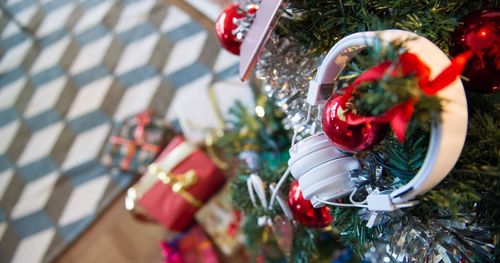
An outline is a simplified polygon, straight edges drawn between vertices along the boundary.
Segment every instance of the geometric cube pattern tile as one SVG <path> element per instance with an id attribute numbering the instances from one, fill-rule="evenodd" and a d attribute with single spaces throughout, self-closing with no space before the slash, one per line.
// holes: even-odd
<path id="1" fill-rule="evenodd" d="M 53 259 L 91 224 L 102 210 L 135 179 L 133 175 L 109 171 L 100 164 L 99 158 L 106 140 L 116 123 L 147 108 L 153 108 L 172 122 L 177 118 L 173 105 L 183 104 L 191 98 L 203 98 L 211 86 L 221 87 L 236 79 L 238 58 L 220 49 L 212 32 L 207 30 L 183 11 L 163 0 L 74 0 L 2 0 L 0 23 L 0 262 L 47 262 Z"/>

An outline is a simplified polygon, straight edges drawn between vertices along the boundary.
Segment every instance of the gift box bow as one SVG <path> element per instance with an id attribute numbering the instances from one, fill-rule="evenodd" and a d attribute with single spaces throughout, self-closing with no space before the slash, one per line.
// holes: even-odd
<path id="1" fill-rule="evenodd" d="M 148 171 L 135 185 L 128 189 L 126 199 L 126 208 L 131 211 L 135 210 L 137 200 L 139 200 L 146 193 L 159 181 L 171 187 L 172 191 L 178 194 L 194 207 L 202 207 L 203 202 L 198 199 L 191 194 L 187 190 L 198 182 L 198 175 L 194 169 L 189 170 L 181 174 L 175 174 L 171 173 L 172 170 L 194 152 L 197 148 L 186 142 L 183 142 L 175 147 L 167 156 L 161 160 L 148 166 Z"/>
<path id="2" fill-rule="evenodd" d="M 161 149 L 161 147 L 155 144 L 147 143 L 146 138 L 146 129 L 152 122 L 153 114 L 153 110 L 147 110 L 138 114 L 134 117 L 133 121 L 136 126 L 133 135 L 132 139 L 116 136 L 110 136 L 110 143 L 114 145 L 124 145 L 127 149 L 127 153 L 125 157 L 121 162 L 120 165 L 123 169 L 127 170 L 130 166 L 133 158 L 137 151 L 137 149 L 139 146 L 142 150 L 151 152 L 154 154 L 158 153 Z"/>

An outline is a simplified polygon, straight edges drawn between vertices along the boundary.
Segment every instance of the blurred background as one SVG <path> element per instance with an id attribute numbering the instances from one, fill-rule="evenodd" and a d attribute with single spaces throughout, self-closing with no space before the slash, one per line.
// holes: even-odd
<path id="1" fill-rule="evenodd" d="M 216 128 L 236 98 L 252 106 L 253 98 L 251 90 L 237 79 L 238 57 L 220 49 L 215 36 L 213 22 L 229 0 L 9 0 L 0 3 L 0 262 L 160 262 L 162 258 L 160 242 L 173 235 L 160 225 L 138 221 L 124 208 L 125 191 L 141 174 L 108 168 L 103 158 L 110 153 L 109 142 L 112 134 L 119 133 L 123 123 L 134 119 L 136 115 L 148 109 L 153 109 L 155 118 L 169 123 L 169 129 L 177 131 L 191 127 L 188 139 L 195 143 L 204 138 L 206 130 Z M 222 258 L 231 259 L 216 249 Z"/>

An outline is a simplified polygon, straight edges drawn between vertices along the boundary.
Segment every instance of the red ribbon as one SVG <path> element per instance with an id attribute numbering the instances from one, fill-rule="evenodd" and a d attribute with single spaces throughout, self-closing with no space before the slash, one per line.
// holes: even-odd
<path id="1" fill-rule="evenodd" d="M 137 147 L 141 147 L 141 149 L 155 153 L 157 153 L 162 149 L 158 146 L 153 144 L 144 144 L 143 142 L 137 141 L 132 140 L 115 136 L 111 136 L 110 138 L 110 142 L 111 144 L 120 145 L 126 145 L 127 147 L 127 154 L 120 164 L 121 168 L 126 170 L 129 168 L 130 164 L 131 161 L 136 152 L 137 148 Z"/>
<path id="2" fill-rule="evenodd" d="M 434 80 L 430 81 L 430 70 L 428 66 L 418 58 L 418 56 L 412 53 L 406 52 L 402 54 L 394 66 L 389 60 L 371 68 L 359 76 L 350 86 L 346 88 L 344 97 L 346 102 L 351 98 L 355 88 L 360 85 L 366 83 L 372 83 L 379 80 L 388 75 L 391 77 L 415 76 L 418 80 L 419 87 L 426 95 L 433 95 L 453 82 L 462 72 L 468 59 L 474 54 L 470 50 L 457 56 L 451 60 L 451 64 L 440 73 Z M 404 137 L 409 120 L 410 121 L 415 105 L 418 101 L 419 97 L 413 97 L 406 101 L 398 104 L 392 107 L 385 113 L 378 116 L 361 116 L 351 112 L 346 113 L 346 122 L 351 125 L 357 125 L 368 122 L 389 123 L 397 138 L 400 142 L 404 142 Z M 393 71 L 388 72 L 389 69 Z"/>
<path id="3" fill-rule="evenodd" d="M 134 120 L 137 126 L 134 131 L 134 140 L 130 140 L 128 139 L 115 136 L 111 136 L 110 141 L 111 144 L 126 145 L 127 147 L 127 154 L 120 164 L 122 169 L 126 170 L 130 167 L 130 163 L 137 150 L 137 147 L 141 147 L 141 149 L 155 153 L 157 153 L 162 149 L 156 145 L 152 144 L 147 144 L 145 138 L 145 128 L 151 123 L 153 112 L 152 110 L 147 110 L 140 113 L 135 116 Z"/>

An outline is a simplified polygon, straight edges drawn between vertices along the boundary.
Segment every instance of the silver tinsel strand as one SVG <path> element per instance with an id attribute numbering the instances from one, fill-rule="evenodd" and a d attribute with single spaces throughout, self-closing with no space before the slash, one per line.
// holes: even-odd
<path id="1" fill-rule="evenodd" d="M 451 219 L 450 215 L 443 211 L 441 219 L 431 219 L 424 223 L 418 218 L 401 210 L 390 212 L 371 211 L 367 209 L 361 209 L 357 215 L 367 222 L 368 227 L 380 227 L 384 230 L 378 241 L 364 255 L 366 262 L 443 262 L 447 263 L 456 262 L 495 262 L 494 247 L 491 232 L 486 230 L 486 228 L 473 223 L 474 215 L 461 214 L 458 219 Z M 394 184 L 383 180 L 382 167 L 372 160 L 373 157 L 367 157 L 362 160 L 364 169 L 351 171 L 351 178 L 358 188 L 364 190 L 354 199 L 361 200 L 376 189 L 381 191 L 394 188 Z"/>
<path id="2" fill-rule="evenodd" d="M 236 26 L 232 33 L 239 41 L 243 41 L 243 40 L 247 33 L 255 17 L 255 13 L 251 14 L 249 11 L 257 8 L 261 0 L 244 0 L 239 2 L 239 13 L 246 15 L 241 18 L 233 18 L 233 22 Z"/>
<path id="3" fill-rule="evenodd" d="M 467 220 L 467 215 L 462 215 L 461 219 L 433 219 L 426 222 L 422 222 L 416 217 L 405 214 L 401 211 L 390 213 L 385 212 L 380 214 L 384 222 L 388 227 L 380 237 L 380 241 L 367 251 L 364 256 L 367 262 L 479 262 L 494 262 L 494 246 L 491 242 L 491 233 L 483 228 L 474 224 Z M 361 214 L 362 218 L 369 217 L 372 211 L 364 210 Z"/>
<path id="4" fill-rule="evenodd" d="M 260 56 L 256 69 L 256 77 L 266 80 L 267 84 L 264 88 L 265 93 L 276 100 L 276 104 L 281 108 L 286 115 L 284 122 L 285 128 L 289 130 L 297 130 L 305 135 L 321 130 L 320 117 L 321 108 L 313 108 L 310 113 L 310 118 L 306 122 L 307 116 L 306 99 L 309 81 L 313 79 L 316 70 L 322 59 L 322 57 L 313 58 L 307 57 L 301 50 L 300 46 L 286 38 L 272 34 L 266 44 L 265 49 Z"/>

